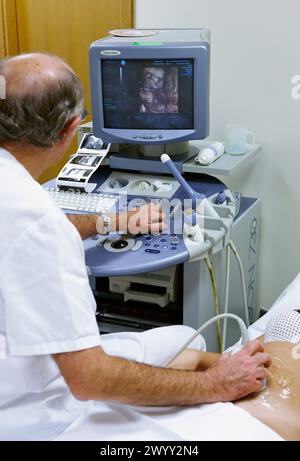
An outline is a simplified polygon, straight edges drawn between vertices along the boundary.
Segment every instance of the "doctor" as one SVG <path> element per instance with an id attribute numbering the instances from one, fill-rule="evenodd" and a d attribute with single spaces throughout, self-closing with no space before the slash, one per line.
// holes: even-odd
<path id="1" fill-rule="evenodd" d="M 19 56 L 0 62 L 0 75 L 6 79 L 6 99 L 0 100 L 0 375 L 0 439 L 5 440 L 50 440 L 63 433 L 82 412 L 90 399 L 140 405 L 190 405 L 205 402 L 234 400 L 261 389 L 261 380 L 266 378 L 270 359 L 258 342 L 249 343 L 241 352 L 231 357 L 226 355 L 205 372 L 158 368 L 190 335 L 192 330 L 183 326 L 168 327 L 143 333 L 100 336 L 95 318 L 95 303 L 87 278 L 81 237 L 96 233 L 96 219 L 91 216 L 73 219 L 79 233 L 37 182 L 37 178 L 64 155 L 76 131 L 83 108 L 83 93 L 82 84 L 72 70 L 59 58 L 44 54 L 32 54 Z M 141 227 L 155 232 L 162 227 L 160 211 L 148 208 Z M 201 338 L 192 346 L 199 349 L 204 344 Z M 99 217 L 98 232 L 104 232 L 103 223 Z M 114 223 L 117 229 L 123 217 L 118 217 Z"/>

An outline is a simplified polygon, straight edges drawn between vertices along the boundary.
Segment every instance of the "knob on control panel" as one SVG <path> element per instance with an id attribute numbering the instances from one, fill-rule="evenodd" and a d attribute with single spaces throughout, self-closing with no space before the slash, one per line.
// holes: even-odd
<path id="1" fill-rule="evenodd" d="M 128 241 L 124 240 L 118 240 L 113 242 L 112 241 L 111 247 L 114 249 L 118 250 L 126 248 L 128 245 Z"/>

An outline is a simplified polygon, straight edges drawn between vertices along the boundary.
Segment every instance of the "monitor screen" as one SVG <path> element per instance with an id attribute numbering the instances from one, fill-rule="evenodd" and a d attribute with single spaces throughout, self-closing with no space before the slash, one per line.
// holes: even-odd
<path id="1" fill-rule="evenodd" d="M 133 130 L 137 129 L 152 130 L 194 130 L 194 59 L 182 58 L 169 59 L 103 59 L 101 64 L 102 76 L 102 96 L 104 128 L 113 129 L 126 129 Z"/>

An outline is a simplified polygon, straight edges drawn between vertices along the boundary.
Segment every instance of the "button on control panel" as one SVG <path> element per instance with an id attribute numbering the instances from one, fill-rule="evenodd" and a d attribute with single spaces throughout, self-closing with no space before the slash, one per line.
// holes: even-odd
<path id="1" fill-rule="evenodd" d="M 160 233 L 158 234 L 150 234 L 143 237 L 143 243 L 140 247 L 145 253 L 149 254 L 153 254 L 153 255 L 161 253 L 165 253 L 169 251 L 176 252 L 174 251 L 179 251 L 179 248 L 181 240 L 180 236 L 173 234 Z"/>

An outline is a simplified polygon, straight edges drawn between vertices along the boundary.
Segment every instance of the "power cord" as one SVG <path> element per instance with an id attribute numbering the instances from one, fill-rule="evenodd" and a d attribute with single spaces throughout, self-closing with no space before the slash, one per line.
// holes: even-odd
<path id="1" fill-rule="evenodd" d="M 244 306 L 244 310 L 247 329 L 250 325 L 249 314 L 247 298 L 246 286 L 244 272 L 242 262 L 239 254 L 237 249 L 231 239 L 229 243 L 229 245 L 233 253 L 237 260 L 240 273 L 242 289 Z"/>
<path id="2" fill-rule="evenodd" d="M 229 245 L 227 245 L 226 250 L 226 263 L 225 284 L 225 297 L 224 310 L 224 314 L 228 313 L 229 294 L 229 290 L 230 270 L 230 249 Z M 223 325 L 222 342 L 222 352 L 225 351 L 226 347 L 227 326 L 227 318 L 225 318 L 224 321 Z"/>
<path id="3" fill-rule="evenodd" d="M 229 290 L 230 266 L 230 250 L 232 251 L 237 261 L 239 269 L 241 281 L 244 308 L 245 320 L 247 328 L 250 324 L 246 288 L 244 271 L 241 259 L 237 249 L 234 244 L 232 240 L 231 240 L 228 245 L 226 249 L 226 265 L 225 288 L 225 296 L 224 313 L 227 314 L 228 312 Z M 226 348 L 227 324 L 227 319 L 225 319 L 223 324 L 222 343 L 222 350 L 223 352 Z"/>

